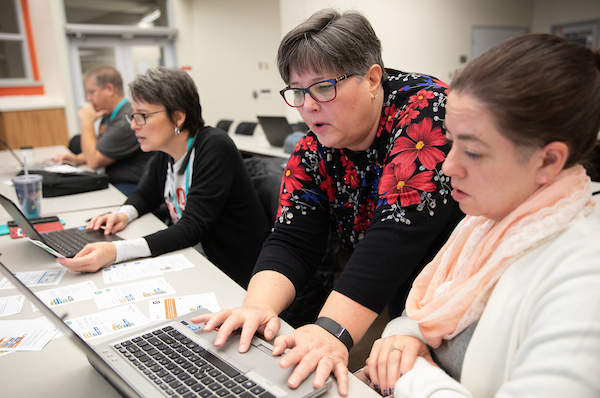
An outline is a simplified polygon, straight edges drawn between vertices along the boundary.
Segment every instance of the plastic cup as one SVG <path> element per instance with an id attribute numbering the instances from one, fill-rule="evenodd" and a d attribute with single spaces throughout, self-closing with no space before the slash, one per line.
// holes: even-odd
<path id="1" fill-rule="evenodd" d="M 24 146 L 20 148 L 20 152 L 22 160 L 31 166 L 35 163 L 34 156 L 34 151 L 33 147 L 29 146 Z"/>
<path id="2" fill-rule="evenodd" d="M 36 218 L 41 216 L 42 182 L 42 176 L 35 174 L 29 174 L 13 177 L 12 179 L 21 209 L 27 218 Z"/>

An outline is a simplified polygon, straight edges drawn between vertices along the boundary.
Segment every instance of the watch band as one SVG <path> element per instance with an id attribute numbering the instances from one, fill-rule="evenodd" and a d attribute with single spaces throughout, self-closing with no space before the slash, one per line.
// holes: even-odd
<path id="1" fill-rule="evenodd" d="M 349 351 L 353 346 L 353 340 L 351 336 L 347 330 L 342 326 L 333 320 L 327 317 L 319 317 L 314 324 L 320 326 L 326 330 L 341 341 L 346 347 Z"/>

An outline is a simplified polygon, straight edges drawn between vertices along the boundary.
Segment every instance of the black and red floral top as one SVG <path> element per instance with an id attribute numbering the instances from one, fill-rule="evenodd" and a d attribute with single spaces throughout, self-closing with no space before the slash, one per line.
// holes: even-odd
<path id="1" fill-rule="evenodd" d="M 329 229 L 333 228 L 341 246 L 353 253 L 333 289 L 380 314 L 402 284 L 406 291 L 418 273 L 443 244 L 463 214 L 451 197 L 449 180 L 441 170 L 441 164 L 449 150 L 443 126 L 448 86 L 440 80 L 422 74 L 406 73 L 388 69 L 389 80 L 383 83 L 386 97 L 376 138 L 369 149 L 359 152 L 323 147 L 311 131 L 300 140 L 289 160 L 282 179 L 279 208 L 274 229 L 264 245 L 254 271 L 273 270 L 283 273 L 299 291 L 315 272 L 325 252 Z M 404 297 L 401 293 L 400 304 L 403 309 Z"/>

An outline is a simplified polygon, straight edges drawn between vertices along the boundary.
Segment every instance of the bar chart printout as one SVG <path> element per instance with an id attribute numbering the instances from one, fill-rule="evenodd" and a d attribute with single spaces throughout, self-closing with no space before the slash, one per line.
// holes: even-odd
<path id="1" fill-rule="evenodd" d="M 164 278 L 157 278 L 148 280 L 97 290 L 94 294 L 94 299 L 99 309 L 104 309 L 135 302 L 154 298 L 166 295 L 174 294 L 175 290 L 168 284 Z"/>
<path id="2" fill-rule="evenodd" d="M 134 327 L 145 325 L 151 323 L 138 308 L 135 304 L 132 304 L 124 306 L 108 309 L 95 314 L 88 315 L 81 317 L 67 320 L 65 323 L 76 333 L 85 340 L 88 340 L 127 330 Z"/>
<path id="3" fill-rule="evenodd" d="M 40 318 L 31 320 L 20 320 L 0 321 L 0 351 L 40 351 L 59 331 L 44 317 Z"/>

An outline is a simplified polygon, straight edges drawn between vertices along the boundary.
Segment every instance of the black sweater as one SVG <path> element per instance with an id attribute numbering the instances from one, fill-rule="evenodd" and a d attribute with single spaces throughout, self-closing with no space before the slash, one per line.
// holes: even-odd
<path id="1" fill-rule="evenodd" d="M 240 154 L 232 140 L 221 130 L 205 126 L 200 132 L 194 143 L 195 157 L 193 166 L 192 181 L 188 194 L 185 208 L 179 221 L 164 230 L 145 236 L 153 256 L 192 246 L 200 242 L 209 260 L 242 286 L 246 287 L 262 244 L 269 232 L 270 227 L 264 210 L 255 191 Z M 128 198 L 125 204 L 134 205 L 140 216 L 159 207 L 163 203 L 168 163 L 174 161 L 170 156 L 159 151 L 148 167 L 148 171 L 144 176 L 137 189 Z"/>
<path id="2" fill-rule="evenodd" d="M 389 81 L 384 84 L 385 97 L 377 136 L 370 149 L 355 153 L 346 150 L 323 147 L 312 132 L 300 141 L 290 159 L 283 177 L 278 218 L 273 231 L 265 243 L 254 271 L 275 270 L 286 276 L 299 292 L 315 272 L 326 250 L 328 231 L 333 230 L 340 244 L 352 254 L 333 289 L 379 314 L 389 302 L 391 315 L 399 315 L 404 306 L 405 297 L 415 277 L 445 242 L 454 227 L 464 215 L 451 197 L 449 179 L 441 172 L 441 163 L 449 150 L 443 126 L 447 85 L 430 76 L 388 70 Z"/>

